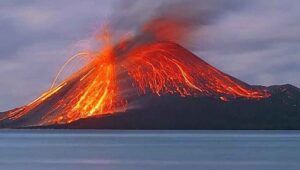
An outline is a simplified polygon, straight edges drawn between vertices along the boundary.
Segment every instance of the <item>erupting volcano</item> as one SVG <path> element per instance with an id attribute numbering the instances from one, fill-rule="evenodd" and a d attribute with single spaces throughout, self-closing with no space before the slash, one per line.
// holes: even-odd
<path id="1" fill-rule="evenodd" d="M 5 127 L 14 127 L 37 126 L 60 124 L 67 124 L 81 119 L 97 117 L 97 119 L 118 113 L 117 115 L 121 115 L 137 108 L 143 108 L 144 103 L 136 101 L 141 101 L 148 96 L 157 97 L 167 97 L 200 99 L 204 97 L 216 101 L 220 104 L 238 100 L 255 102 L 269 98 L 272 94 L 267 87 L 249 85 L 218 70 L 181 46 L 171 41 L 174 37 L 179 40 L 182 31 L 182 27 L 177 26 L 178 23 L 173 21 L 155 20 L 146 25 L 142 30 L 140 34 L 123 42 L 114 44 L 110 43 L 106 43 L 105 47 L 99 52 L 93 52 L 79 53 L 73 57 L 84 55 L 93 59 L 78 71 L 73 74 L 58 85 L 53 87 L 32 102 L 22 107 L 0 114 L 0 123 Z M 170 28 L 168 33 L 159 28 L 164 27 Z M 135 103 L 139 103 L 138 107 Z"/>
<path id="2" fill-rule="evenodd" d="M 43 125 L 61 123 L 68 123 L 75 120 L 92 116 L 125 111 L 128 104 L 127 96 L 122 96 L 122 92 L 127 90 L 132 91 L 137 91 L 137 97 L 149 93 L 153 95 L 178 95 L 182 97 L 191 96 L 209 96 L 219 98 L 226 101 L 235 98 L 245 97 L 246 98 L 258 99 L 268 97 L 269 93 L 265 89 L 254 88 L 231 77 L 225 74 L 211 66 L 179 45 L 168 42 L 156 42 L 138 47 L 119 59 L 115 55 L 112 48 L 106 49 L 101 53 L 89 64 L 56 87 L 50 90 L 31 103 L 18 109 L 8 112 L 1 120 L 27 120 L 24 118 L 31 117 L 25 123 L 25 125 Z M 131 87 L 122 86 L 123 83 L 117 79 L 122 75 L 122 79 L 130 80 Z M 124 75 L 129 76 L 124 78 Z M 130 89 L 135 88 L 135 90 Z"/>

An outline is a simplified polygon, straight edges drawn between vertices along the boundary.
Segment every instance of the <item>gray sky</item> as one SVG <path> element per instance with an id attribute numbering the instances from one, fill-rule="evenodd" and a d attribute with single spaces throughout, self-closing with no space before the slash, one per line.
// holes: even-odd
<path id="1" fill-rule="evenodd" d="M 60 67 L 69 56 L 88 47 L 84 40 L 88 40 L 98 30 L 100 25 L 107 21 L 112 24 L 114 30 L 121 32 L 134 30 L 150 16 L 167 7 L 175 1 L 136 1 L 124 1 L 84 0 L 42 0 L 36 1 L 26 0 L 22 1 L 16 0 L 1 0 L 0 5 L 0 98 L 0 111 L 10 109 L 27 103 L 37 97 L 50 86 L 52 80 Z M 300 19 L 300 1 L 296 0 L 253 0 L 248 2 L 240 0 L 204 0 L 183 2 L 194 7 L 196 12 L 191 14 L 198 28 L 193 43 L 186 47 L 217 68 L 250 84 L 268 85 L 289 83 L 300 87 L 300 81 Z"/>

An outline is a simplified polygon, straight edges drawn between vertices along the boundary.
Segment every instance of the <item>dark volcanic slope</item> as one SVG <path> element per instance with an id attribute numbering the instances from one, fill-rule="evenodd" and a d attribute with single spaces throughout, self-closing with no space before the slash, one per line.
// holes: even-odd
<path id="1" fill-rule="evenodd" d="M 140 45 L 126 52 L 122 52 L 117 56 L 114 52 L 117 47 L 106 50 L 96 55 L 91 62 L 65 80 L 59 85 L 47 91 L 34 101 L 17 109 L 0 114 L 0 125 L 8 127 L 43 126 L 54 124 L 62 124 L 69 123 L 84 118 L 96 116 L 128 110 L 128 108 L 136 107 L 135 103 L 143 100 L 144 96 L 157 96 L 156 101 L 160 101 L 160 96 L 172 96 L 171 101 L 176 97 L 200 98 L 205 96 L 217 100 L 221 99 L 225 101 L 240 98 L 246 98 L 250 100 L 258 100 L 264 98 L 269 97 L 269 93 L 265 87 L 257 87 L 249 85 L 224 73 L 210 65 L 183 47 L 175 43 L 162 41 Z M 137 106 L 146 109 L 144 106 L 153 101 L 145 101 Z M 182 105 L 179 102 L 175 104 Z"/>
<path id="2" fill-rule="evenodd" d="M 170 42 L 159 42 L 140 46 L 116 58 L 112 52 L 101 57 L 97 57 L 90 63 L 55 88 L 49 90 L 36 100 L 25 106 L 0 114 L 0 127 L 8 127 L 12 128 L 40 126 L 58 128 L 84 128 L 107 129 L 300 129 L 300 93 L 298 88 L 289 85 L 265 87 L 261 86 L 251 86 L 215 68 L 181 46 Z"/>
<path id="3" fill-rule="evenodd" d="M 260 100 L 237 99 L 232 101 L 226 102 L 220 100 L 207 97 L 201 97 L 195 98 L 191 97 L 183 98 L 171 96 L 158 97 L 156 96 L 147 96 L 147 99 L 142 99 L 150 101 L 148 105 L 142 108 L 108 116 L 96 118 L 89 118 L 76 121 L 70 124 L 50 126 L 46 128 L 75 128 L 106 129 L 300 129 L 300 90 L 294 86 L 288 85 L 284 85 L 282 86 L 272 86 L 268 88 L 272 93 L 272 97 Z"/>

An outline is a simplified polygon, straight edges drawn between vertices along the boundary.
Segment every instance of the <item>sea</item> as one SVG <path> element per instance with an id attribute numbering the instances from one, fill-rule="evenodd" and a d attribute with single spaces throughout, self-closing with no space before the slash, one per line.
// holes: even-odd
<path id="1" fill-rule="evenodd" d="M 203 170 L 300 170 L 300 131 L 189 131 L 133 130 L 47 130 L 43 129 L 37 130 L 12 130 L 4 129 L 0 131 L 0 170 Z"/>

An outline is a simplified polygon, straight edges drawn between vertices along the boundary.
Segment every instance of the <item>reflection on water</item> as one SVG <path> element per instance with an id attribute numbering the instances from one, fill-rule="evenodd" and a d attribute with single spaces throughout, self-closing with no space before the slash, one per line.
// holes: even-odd
<path id="1" fill-rule="evenodd" d="M 300 170 L 300 133 L 297 131 L 121 131 L 99 130 L 0 130 L 0 169 L 11 170 L 41 170 L 45 169 L 82 170 L 98 169 L 109 170 L 163 170 L 167 169 L 178 170 L 198 169 L 247 170 L 259 169 L 262 170 L 291 169 Z"/>

